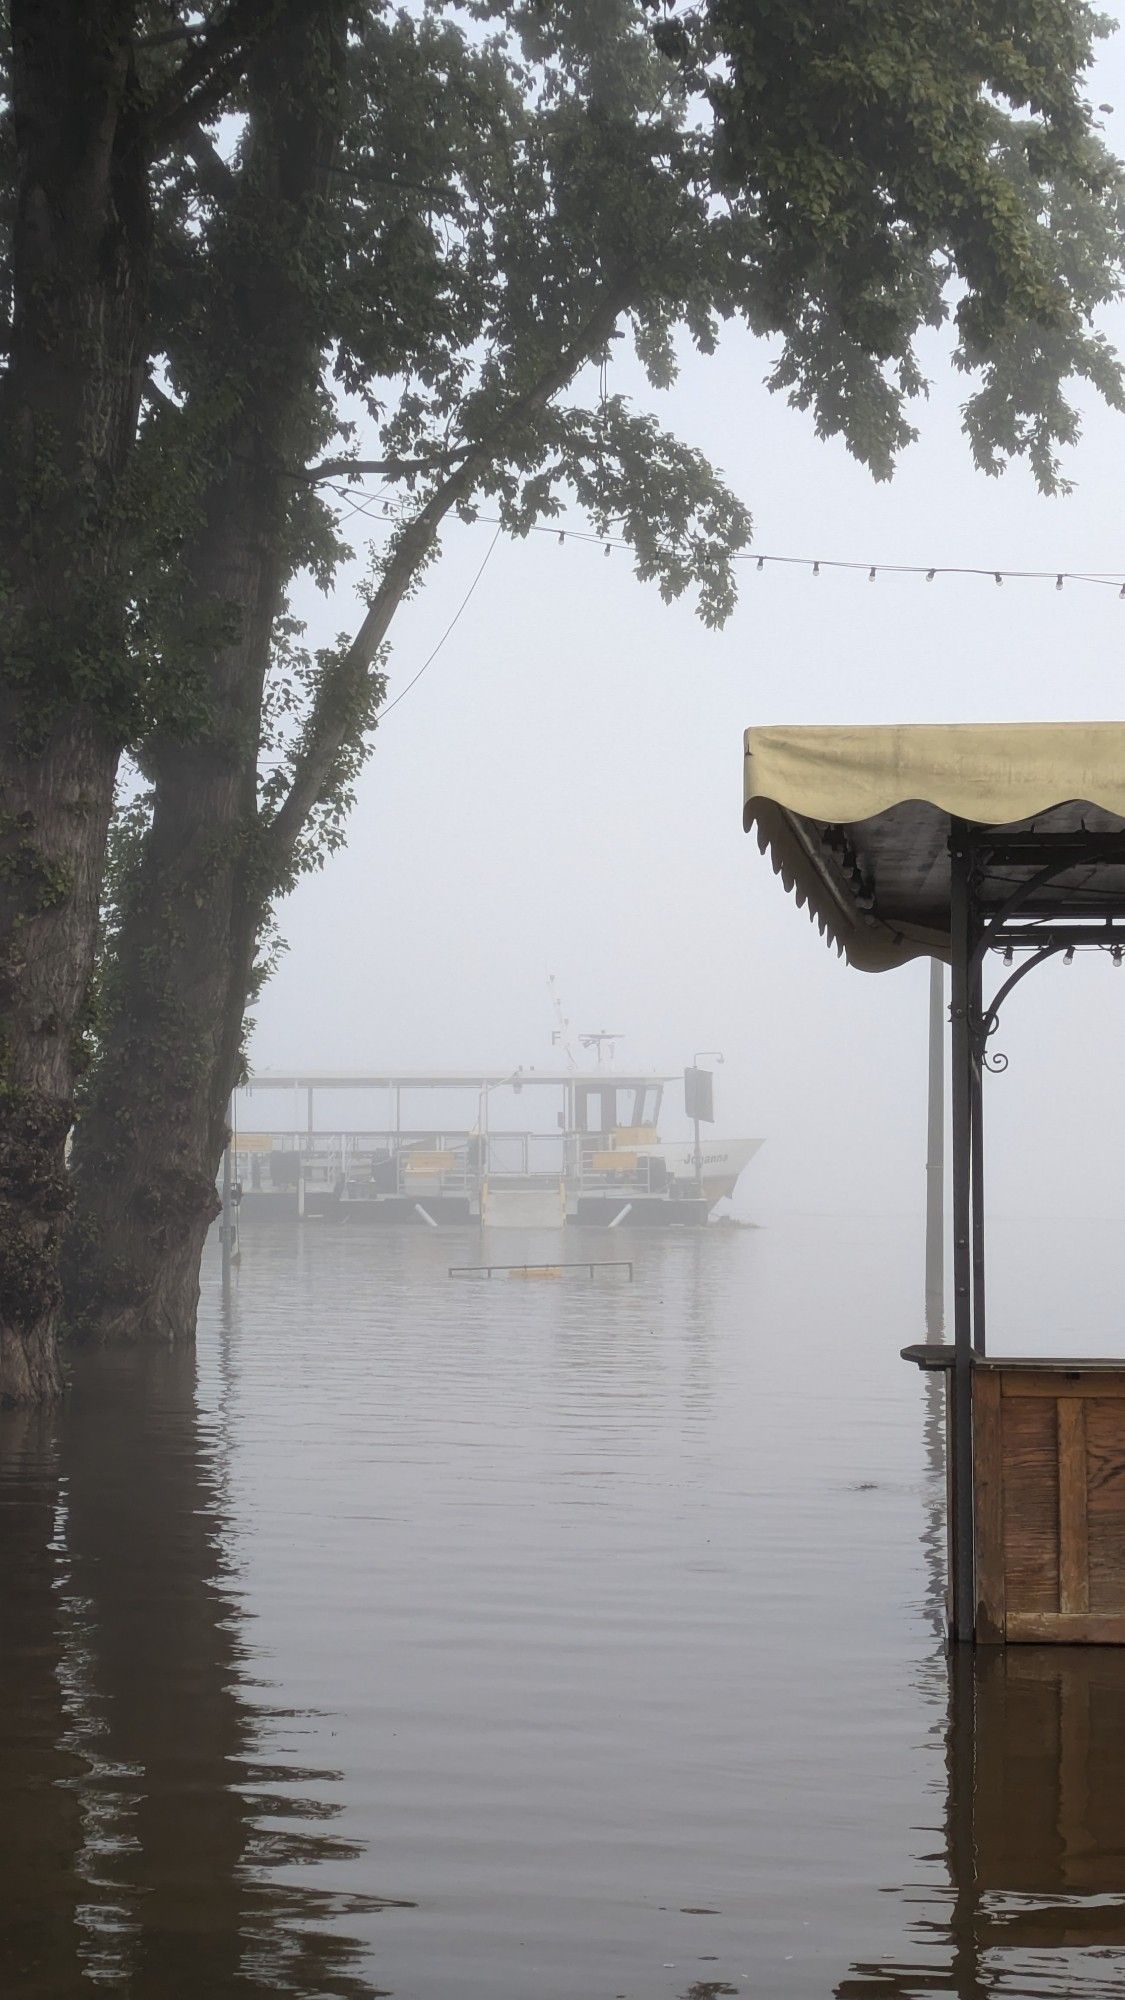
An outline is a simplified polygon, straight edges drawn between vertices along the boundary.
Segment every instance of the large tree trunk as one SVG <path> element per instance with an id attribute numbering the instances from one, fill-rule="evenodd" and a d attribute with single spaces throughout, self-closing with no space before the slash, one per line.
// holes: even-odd
<path id="1" fill-rule="evenodd" d="M 67 1195 L 64 1155 L 84 1006 L 95 946 L 98 890 L 119 745 L 129 725 L 130 684 L 124 639 L 126 591 L 121 483 L 134 439 L 142 384 L 150 229 L 130 43 L 133 9 L 121 0 L 12 0 L 11 98 L 16 154 L 16 204 L 12 237 L 13 310 L 7 367 L 0 384 L 0 1309 L 0 1403 L 31 1401 L 57 1392 L 58 1251 Z"/>
<path id="2" fill-rule="evenodd" d="M 227 1104 L 239 1069 L 243 1012 L 251 977 L 260 908 L 246 887 L 253 874 L 250 836 L 254 780 L 221 743 L 204 740 L 191 746 L 166 746 L 156 761 L 156 810 L 113 955 L 114 1013 L 105 1031 L 90 1099 L 76 1129 L 73 1159 L 76 1210 L 64 1258 L 68 1329 L 76 1338 L 104 1340 L 184 1340 L 194 1333 L 201 1248 L 218 1206 L 214 1181 L 227 1134 Z"/>
<path id="3" fill-rule="evenodd" d="M 64 1150 L 72 1116 L 75 1046 L 92 965 L 98 913 L 98 888 L 116 764 L 116 748 L 92 722 L 68 718 L 33 759 L 21 760 L 11 745 L 17 729 L 0 723 L 5 748 L 0 755 L 3 813 L 0 823 L 0 932 L 4 953 L 0 978 L 0 1010 L 4 1023 L 2 1114 L 0 1118 L 0 1402 L 28 1402 L 56 1394 L 60 1384 L 56 1337 L 60 1292 L 57 1252 L 69 1202 Z"/>
<path id="4" fill-rule="evenodd" d="M 154 786 L 154 815 L 126 901 L 105 985 L 112 1004 L 73 1149 L 76 1212 L 65 1259 L 68 1330 L 83 1340 L 181 1340 L 194 1335 L 202 1245 L 218 1206 L 214 1184 L 227 1133 L 227 1105 L 240 1069 L 243 1016 L 251 985 L 258 931 L 273 888 L 261 865 L 257 772 L 265 677 L 291 559 L 286 553 L 295 474 L 317 437 L 318 326 L 308 301 L 324 230 L 322 200 L 341 117 L 339 69 L 344 8 L 328 3 L 278 52 L 264 50 L 251 76 L 250 139 L 217 257 L 212 366 L 224 375 L 235 415 L 215 443 L 215 474 L 200 529 L 185 556 L 185 600 L 235 633 L 208 658 L 208 724 L 186 744 L 163 736 L 145 747 L 144 767 Z"/>

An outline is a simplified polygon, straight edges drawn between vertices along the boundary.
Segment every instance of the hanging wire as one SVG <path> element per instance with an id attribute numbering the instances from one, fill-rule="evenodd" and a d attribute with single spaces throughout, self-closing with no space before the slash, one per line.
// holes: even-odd
<path id="1" fill-rule="evenodd" d="M 806 556 L 752 550 L 733 553 L 733 561 L 753 563 L 759 573 L 768 566 L 801 568 L 818 578 L 825 570 L 864 573 L 872 583 L 882 576 L 918 576 L 930 583 L 941 577 L 990 577 L 997 586 L 1006 582 L 1037 581 L 1053 582 L 1058 591 L 1067 583 L 1086 584 L 1115 589 L 1125 599 L 1125 570 L 1110 571 L 1013 568 L 968 564 L 919 564 Z M 393 527 L 412 518 L 415 510 L 400 503 L 388 503 L 381 494 L 370 494 L 353 486 L 329 484 L 325 488 L 347 504 L 351 515 L 362 514 L 377 526 Z M 561 528 L 557 521 L 530 524 L 520 532 L 553 536 L 559 545 L 574 542 L 609 549 L 630 549 L 630 543 L 622 537 L 606 536 L 604 532 L 567 525 Z M 476 518 L 481 524 L 500 529 L 503 524 L 495 517 L 480 514 Z M 373 519 L 372 507 L 379 510 Z"/>
<path id="2" fill-rule="evenodd" d="M 500 538 L 502 530 L 498 524 L 496 530 L 482 561 L 455 613 L 427 658 L 399 694 L 378 713 L 376 720 L 380 726 L 391 711 L 398 706 L 431 666 L 455 628 L 474 594 Z"/>

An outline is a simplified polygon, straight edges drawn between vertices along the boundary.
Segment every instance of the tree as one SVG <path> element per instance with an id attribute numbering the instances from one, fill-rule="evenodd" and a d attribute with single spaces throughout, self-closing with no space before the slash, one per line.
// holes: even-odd
<path id="1" fill-rule="evenodd" d="M 124 0 L 12 0 L 0 23 L 3 109 L 0 181 L 4 346 L 0 385 L 0 1402 L 50 1396 L 59 1384 L 54 1335 L 59 1303 L 58 1246 L 68 1200 L 64 1163 L 82 1011 L 95 949 L 99 881 L 120 748 L 145 727 L 150 669 L 129 635 L 134 502 L 128 481 L 146 369 L 156 165 L 198 117 L 208 118 L 229 85 L 228 68 L 276 10 L 234 0 L 213 35 L 141 50 L 137 7 Z"/>
<path id="2" fill-rule="evenodd" d="M 200 229 L 177 248 L 186 281 L 173 298 L 160 362 L 169 395 L 154 419 L 154 447 L 169 467 L 193 453 L 205 535 L 185 534 L 168 641 L 202 672 L 205 721 L 185 741 L 161 731 L 141 748 L 152 816 L 115 912 L 97 1065 L 74 1147 L 79 1217 L 68 1262 L 74 1323 L 99 1335 L 189 1331 L 194 1321 L 200 1248 L 215 1207 L 214 1184 L 258 939 L 274 898 L 339 835 L 344 804 L 382 688 L 382 645 L 396 610 L 432 561 L 441 520 L 487 494 L 517 532 L 558 506 L 568 484 L 607 532 L 612 521 L 669 595 L 697 583 L 704 616 L 721 617 L 733 597 L 729 556 L 749 535 L 748 517 L 696 454 L 607 396 L 591 410 L 559 399 L 585 364 L 603 352 L 628 307 L 662 368 L 669 304 L 695 284 L 711 299 L 729 280 L 730 246 L 707 225 L 705 192 L 681 127 L 682 86 L 629 2 L 600 8 L 596 34 L 468 36 L 444 19 L 367 9 L 348 42 L 349 110 L 332 185 L 299 252 L 273 179 L 291 149 L 270 110 L 270 92 L 302 103 L 285 50 L 267 92 L 250 80 L 244 137 Z M 271 647 L 287 576 L 303 561 L 329 574 L 340 553 L 322 490 L 359 470 L 349 425 L 377 429 L 382 468 L 409 497 L 371 577 L 368 614 L 353 638 L 313 660 Z M 250 491 L 274 490 L 286 521 L 254 541 L 272 567 L 216 573 L 205 553 L 245 538 L 246 495 L 227 476 L 227 462 L 252 468 Z M 304 378 L 281 384 L 276 359 L 279 292 L 295 284 L 321 311 Z M 216 326 L 213 364 L 200 352 L 199 323 Z M 214 408 L 229 422 L 215 457 Z"/>
<path id="3" fill-rule="evenodd" d="M 1045 489 L 1060 484 L 1059 448 L 1077 432 L 1064 384 L 1078 375 L 1120 401 L 1117 365 L 1091 322 L 1120 280 L 1121 183 L 1080 94 L 1097 21 L 1073 0 L 998 0 L 986 13 L 962 5 L 795 8 L 778 0 L 655 8 L 640 0 L 476 0 L 400 8 L 354 0 L 339 43 L 337 150 L 296 135 L 300 117 L 336 116 L 301 84 L 336 12 L 311 0 L 305 10 L 273 10 L 267 31 L 149 171 L 155 250 L 145 400 L 132 449 L 147 507 L 132 531 L 129 672 L 150 659 L 160 695 L 133 736 L 144 784 L 114 890 L 93 1071 L 74 1150 L 79 1208 L 68 1277 L 74 1318 L 92 1335 L 188 1334 L 246 1005 L 275 901 L 341 839 L 349 792 L 372 740 L 392 618 L 433 562 L 443 519 L 486 503 L 514 535 L 570 504 L 633 545 L 637 569 L 670 596 L 695 587 L 703 617 L 718 623 L 733 602 L 733 558 L 749 539 L 749 515 L 697 454 L 593 379 L 612 341 L 627 332 L 656 387 L 671 380 L 681 338 L 707 352 L 732 316 L 779 343 L 771 379 L 884 477 L 911 434 L 908 403 L 922 385 L 913 343 L 919 328 L 955 317 L 955 365 L 979 371 L 965 416 L 973 451 L 990 470 L 1023 452 Z M 358 631 L 310 658 L 287 622 L 286 587 L 303 567 L 328 584 L 343 554 L 332 490 L 363 483 L 389 506 L 389 543 L 372 561 L 367 612 Z M 205 50 L 235 8 L 206 21 Z"/>

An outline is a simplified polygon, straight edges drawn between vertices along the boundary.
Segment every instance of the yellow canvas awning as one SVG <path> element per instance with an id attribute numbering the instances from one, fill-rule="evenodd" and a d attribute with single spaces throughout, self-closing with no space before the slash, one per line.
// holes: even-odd
<path id="1" fill-rule="evenodd" d="M 951 818 L 988 826 L 1120 830 L 1125 821 L 1125 723 L 766 727 L 746 731 L 744 819 L 787 887 L 852 964 L 868 970 L 882 970 L 921 955 L 949 956 L 949 828 Z"/>

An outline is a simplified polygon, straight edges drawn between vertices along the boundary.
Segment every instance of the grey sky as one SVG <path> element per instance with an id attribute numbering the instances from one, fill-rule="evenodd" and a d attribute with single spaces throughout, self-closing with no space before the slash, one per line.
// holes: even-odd
<path id="1" fill-rule="evenodd" d="M 676 1068 L 698 1047 L 722 1047 L 718 1130 L 763 1133 L 768 1143 L 743 1183 L 741 1207 L 764 1218 L 785 1209 L 907 1212 L 921 1204 L 925 967 L 872 979 L 849 971 L 829 953 L 740 830 L 741 733 L 754 721 L 1125 718 L 1125 601 L 1092 586 L 915 579 L 745 568 L 741 604 L 718 636 L 632 578 L 628 555 L 537 536 L 498 545 L 461 620 L 431 669 L 387 720 L 361 786 L 348 851 L 295 893 L 281 916 L 290 951 L 257 1008 L 256 1065 L 551 1064 L 549 970 L 575 1027 L 623 1029 L 622 1062 Z M 815 557 L 1056 569 L 1125 569 L 1120 499 L 1125 420 L 1094 405 L 1067 469 L 1079 484 L 1070 499 L 1042 500 L 1022 466 L 995 483 L 974 472 L 957 416 L 965 385 L 943 368 L 942 342 L 932 342 L 933 394 L 917 415 L 922 437 L 884 487 L 763 387 L 768 349 L 734 334 L 712 362 L 688 356 L 676 388 L 656 400 L 622 357 L 610 377 L 712 457 L 755 514 L 757 549 Z M 1100 960 L 1039 972 L 1011 1005 L 1002 1034 L 1012 1068 L 988 1093 L 990 1205 L 998 1213 L 1121 1213 L 1125 977 Z M 416 672 L 463 599 L 494 530 L 453 524 L 424 594 L 396 623 L 391 696 Z M 1103 57 L 1092 94 L 1119 107 L 1106 122 L 1110 143 L 1125 154 L 1125 40 L 1120 33 Z M 318 641 L 352 622 L 355 598 L 341 590 L 329 605 L 310 591 L 300 605 Z M 1106 328 L 1125 349 L 1125 311 Z"/>

